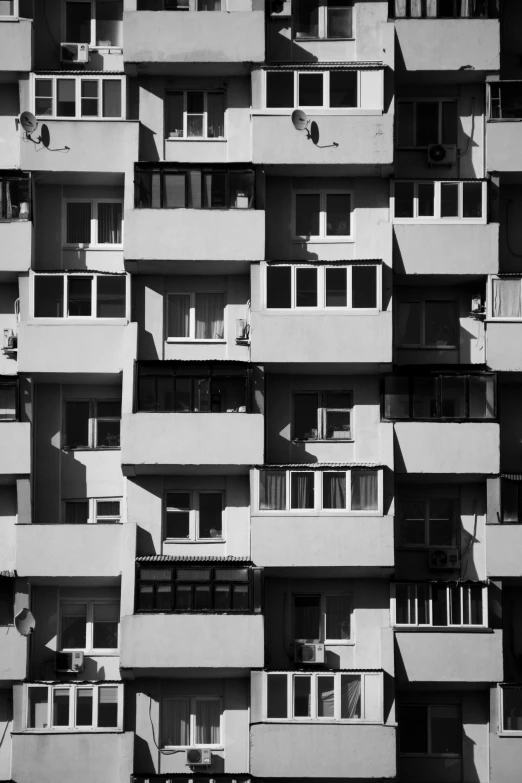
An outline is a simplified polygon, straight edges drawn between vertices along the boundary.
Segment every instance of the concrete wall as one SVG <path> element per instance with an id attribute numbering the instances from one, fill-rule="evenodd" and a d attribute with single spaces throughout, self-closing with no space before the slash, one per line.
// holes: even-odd
<path id="1" fill-rule="evenodd" d="M 401 64 L 408 72 L 417 71 L 442 71 L 447 72 L 463 70 L 488 71 L 498 71 L 500 67 L 500 23 L 498 19 L 463 19 L 459 20 L 445 19 L 396 19 L 395 24 L 397 43 L 397 55 Z"/>
<path id="2" fill-rule="evenodd" d="M 11 736 L 13 712 L 12 697 L 12 691 L 9 689 L 0 689 L 0 730 L 4 736 L 4 741 L 0 747 L 0 774 L 5 781 L 11 779 Z"/>
<path id="3" fill-rule="evenodd" d="M 125 259 L 141 260 L 177 260 L 258 261 L 264 259 L 265 237 L 265 211 L 260 210 L 154 209 L 131 209 L 125 211 Z"/>
<path id="4" fill-rule="evenodd" d="M 32 247 L 33 225 L 30 221 L 13 221 L 8 223 L 0 223 L 0 245 L 2 248 L 2 258 L 0 262 L 0 273 L 12 272 L 17 273 L 25 273 L 31 268 L 32 254 Z"/>
<path id="5" fill-rule="evenodd" d="M 376 376 L 345 376 L 269 375 L 267 379 L 267 410 L 266 414 L 267 444 L 266 464 L 317 462 L 327 463 L 334 462 L 346 463 L 371 462 L 393 466 L 393 457 L 390 440 L 390 431 L 386 424 L 380 422 L 380 400 L 379 381 Z M 352 430 L 353 442 L 315 441 L 294 442 L 292 438 L 293 414 L 293 392 L 312 391 L 353 391 Z"/>
<path id="6" fill-rule="evenodd" d="M 331 725 L 290 723 L 286 724 L 261 723 L 251 726 L 250 740 L 251 760 L 251 772 L 255 776 L 301 778 L 346 778 L 348 769 L 350 777 L 357 779 L 380 778 L 394 778 L 396 774 L 396 727 L 375 725 Z"/>
<path id="7" fill-rule="evenodd" d="M 519 172 L 522 168 L 522 128 L 520 122 L 496 121 L 488 121 L 486 127 L 486 166 L 488 172 Z"/>
<path id="8" fill-rule="evenodd" d="M 137 275 L 133 282 L 133 315 L 138 325 L 138 359 L 143 360 L 152 359 L 181 360 L 185 359 L 196 360 L 226 359 L 247 361 L 249 357 L 248 346 L 236 344 L 236 319 L 248 319 L 248 302 L 250 298 L 249 278 L 245 275 L 216 276 L 212 275 Z M 168 294 L 183 292 L 224 293 L 225 302 L 224 325 L 224 340 L 216 342 L 167 341 Z"/>
<path id="9" fill-rule="evenodd" d="M 212 765 L 205 770 L 211 774 L 246 773 L 249 768 L 248 748 L 249 726 L 249 707 L 248 679 L 228 678 L 224 679 L 204 678 L 198 680 L 188 679 L 179 680 L 173 679 L 156 679 L 139 681 L 127 687 L 126 695 L 128 699 L 127 708 L 131 721 L 135 722 L 137 740 L 134 769 L 135 773 L 177 774 L 186 773 L 188 769 L 185 764 L 185 753 L 167 754 L 158 753 L 154 742 L 153 733 L 157 743 L 160 744 L 161 731 L 160 712 L 162 698 L 190 696 L 212 696 L 222 698 L 222 749 L 212 751 Z"/>
<path id="10" fill-rule="evenodd" d="M 13 72 L 18 72 L 23 71 L 28 72 L 32 70 L 33 58 L 33 23 L 31 19 L 16 19 L 14 18 L 7 21 L 0 21 L 0 71 Z"/>
<path id="11" fill-rule="evenodd" d="M 122 415 L 122 465 L 134 466 L 138 472 L 158 473 L 162 472 L 161 466 L 171 466 L 168 472 L 180 465 L 204 465 L 213 467 L 244 466 L 263 463 L 264 454 L 264 424 L 262 414 L 228 413 L 185 414 L 181 413 L 137 413 Z"/>
<path id="12" fill-rule="evenodd" d="M 242 557 L 246 560 L 250 559 L 250 508 L 248 480 L 246 476 L 154 476 L 129 479 L 126 486 L 127 492 L 127 512 L 129 521 L 137 525 L 137 556 L 158 555 L 163 554 L 167 555 L 205 557 L 222 557 L 231 556 Z M 172 491 L 200 490 L 198 489 L 222 491 L 224 495 L 223 528 L 223 540 L 209 541 L 168 543 L 163 541 L 164 529 L 164 513 L 166 493 Z"/>
<path id="13" fill-rule="evenodd" d="M 399 273 L 410 274 L 448 275 L 453 274 L 495 274 L 499 267 L 499 225 L 494 223 L 483 225 L 448 225 L 437 223 L 430 225 L 403 225 L 394 223 L 394 270 Z"/>
<path id="14" fill-rule="evenodd" d="M 500 466 L 500 437 L 499 424 L 491 422 L 472 423 L 426 422 L 399 422 L 394 425 L 395 433 L 395 447 L 396 471 L 400 473 L 487 474 L 498 473 Z"/>
<path id="15" fill-rule="evenodd" d="M 90 587 L 72 587 L 35 585 L 32 589 L 31 609 L 36 621 L 34 630 L 31 636 L 31 648 L 29 674 L 30 680 L 55 680 L 57 676 L 54 670 L 55 651 L 59 648 L 59 601 L 63 599 L 78 600 L 110 599 L 120 601 L 120 587 L 98 587 L 94 585 Z M 71 681 L 86 680 L 120 680 L 118 649 L 109 655 L 93 655 L 86 653 L 84 657 L 84 670 L 81 675 L 64 676 Z M 119 641 L 121 651 L 122 644 L 121 623 Z"/>
<path id="16" fill-rule="evenodd" d="M 181 63 L 185 62 L 224 63 L 263 62 L 264 58 L 264 12 L 259 10 L 253 11 L 251 3 L 243 2 L 236 13 L 214 13 L 188 12 L 176 15 L 171 12 L 124 11 L 124 62 L 129 63 Z"/>
<path id="17" fill-rule="evenodd" d="M 4 627 L 0 627 L 0 681 L 10 681 L 21 680 L 25 678 L 27 674 L 27 663 L 28 639 L 16 631 L 14 625 Z M 0 745 L 0 761 L 2 757 Z"/>
<path id="18" fill-rule="evenodd" d="M 522 563 L 519 556 L 522 545 L 522 526 L 518 524 L 494 524 L 486 526 L 487 556 L 487 573 L 489 577 L 516 578 L 522 578 Z"/>
<path id="19" fill-rule="evenodd" d="M 12 741 L 12 778 L 18 783 L 33 783 L 50 773 L 54 783 L 69 783 L 73 780 L 77 783 L 90 783 L 94 775 L 98 783 L 127 783 L 133 770 L 134 736 L 132 732 L 118 733 L 54 733 L 50 732 L 46 734 L 14 734 Z"/>
<path id="20" fill-rule="evenodd" d="M 176 670 L 213 669 L 244 670 L 263 667 L 264 663 L 264 619 L 261 615 L 247 614 L 154 614 L 129 615 L 122 617 L 120 631 L 121 667 L 147 671 L 151 677 L 161 675 L 161 670 Z M 183 644 L 178 643 L 182 638 Z"/>
<path id="21" fill-rule="evenodd" d="M 30 474 L 31 470 L 31 461 L 30 424 L 27 422 L 9 422 L 5 421 L 0 423 L 0 474 L 5 476 L 26 475 Z"/>
<path id="22" fill-rule="evenodd" d="M 520 339 L 522 335 L 522 324 L 515 322 L 506 322 L 486 321 L 486 354 L 488 366 L 493 370 L 513 372 L 522 370 L 522 352 L 520 349 Z"/>
<path id="23" fill-rule="evenodd" d="M 9 81 L 0 83 L 0 104 L 2 107 L 2 112 L 0 115 L 0 168 L 15 168 L 20 166 L 20 150 L 21 142 L 20 138 L 21 132 L 16 125 L 16 119 L 20 111 L 20 103 L 18 83 L 15 79 L 16 74 L 12 74 L 13 81 Z M 13 26 L 9 23 L 4 23 L 0 22 L 0 25 L 8 30 Z M 3 57 L 3 50 L 0 48 L 2 52 L 1 57 Z"/>

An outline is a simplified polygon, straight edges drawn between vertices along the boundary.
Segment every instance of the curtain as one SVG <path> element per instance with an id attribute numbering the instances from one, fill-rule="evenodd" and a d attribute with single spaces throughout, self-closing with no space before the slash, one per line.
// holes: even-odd
<path id="1" fill-rule="evenodd" d="M 471 4 L 476 5 L 475 0 L 461 0 L 460 7 L 460 17 L 467 18 L 471 16 Z"/>
<path id="2" fill-rule="evenodd" d="M 195 308 L 196 320 L 196 339 L 222 339 L 224 335 L 224 294 L 196 294 L 196 304 Z"/>
<path id="3" fill-rule="evenodd" d="M 438 7 L 437 9 L 438 0 L 426 0 L 426 7 L 427 17 L 437 17 L 438 13 Z"/>
<path id="4" fill-rule="evenodd" d="M 80 203 L 82 202 L 67 202 L 67 244 L 88 244 L 91 240 L 91 206 L 90 202 Z"/>
<path id="5" fill-rule="evenodd" d="M 352 510 L 377 510 L 378 502 L 377 475 L 377 471 L 352 471 L 351 478 L 351 488 Z"/>
<path id="6" fill-rule="evenodd" d="M 218 700 L 210 700 L 206 701 L 196 701 L 196 744 L 220 744 L 220 704 Z"/>
<path id="7" fill-rule="evenodd" d="M 395 0 L 395 14 L 396 18 L 401 18 L 406 17 L 406 8 L 407 0 Z"/>
<path id="8" fill-rule="evenodd" d="M 296 639 L 303 639 L 312 640 L 319 639 L 321 635 L 320 627 L 321 623 L 320 600 L 320 596 L 303 596 L 294 596 L 294 635 Z"/>
<path id="9" fill-rule="evenodd" d="M 493 317 L 522 317 L 521 298 L 521 281 L 518 279 L 510 280 L 512 279 L 493 280 Z"/>
<path id="10" fill-rule="evenodd" d="M 168 298 L 168 337 L 177 338 L 189 337 L 190 298 L 190 294 L 175 295 Z"/>
<path id="11" fill-rule="evenodd" d="M 292 473 L 292 500 L 291 507 L 295 509 L 309 509 L 314 507 L 314 475 L 311 471 L 306 473 Z"/>
<path id="12" fill-rule="evenodd" d="M 284 510 L 286 507 L 286 471 L 273 471 L 263 470 L 260 474 L 260 510 Z"/>
<path id="13" fill-rule="evenodd" d="M 121 244 L 122 240 L 122 234 L 121 230 L 122 224 L 122 203 L 98 203 L 98 243 L 109 244 Z"/>
<path id="14" fill-rule="evenodd" d="M 190 745 L 190 699 L 168 699 L 163 702 L 162 731 L 162 746 L 177 746 Z"/>
<path id="15" fill-rule="evenodd" d="M 346 473 L 327 473 L 323 474 L 323 508 L 328 509 L 346 509 Z"/>
<path id="16" fill-rule="evenodd" d="M 334 718 L 334 678 L 330 676 L 322 676 L 317 678 L 317 713 L 318 717 L 327 717 Z"/>
<path id="17" fill-rule="evenodd" d="M 341 680 L 341 719 L 361 719 L 361 679 L 360 675 L 342 675 Z"/>
<path id="18" fill-rule="evenodd" d="M 410 16 L 413 18 L 422 17 L 422 0 L 411 0 L 411 9 Z"/>

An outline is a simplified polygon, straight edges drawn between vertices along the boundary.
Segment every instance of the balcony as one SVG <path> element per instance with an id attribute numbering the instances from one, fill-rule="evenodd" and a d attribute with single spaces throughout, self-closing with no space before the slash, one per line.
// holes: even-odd
<path id="1" fill-rule="evenodd" d="M 488 366 L 493 370 L 500 371 L 522 371 L 522 354 L 520 350 L 520 342 L 522 339 L 522 322 L 512 322 L 488 321 L 486 328 L 486 354 Z"/>
<path id="2" fill-rule="evenodd" d="M 403 69 L 407 71 L 434 71 L 443 72 L 468 70 L 473 71 L 498 71 L 500 67 L 500 23 L 498 19 L 396 19 L 395 26 L 398 47 L 397 56 L 403 63 Z"/>
<path id="3" fill-rule="evenodd" d="M 522 563 L 519 555 L 522 545 L 522 524 L 490 524 L 486 525 L 487 577 L 522 578 Z"/>
<path id="4" fill-rule="evenodd" d="M 174 670 L 192 670 L 203 669 L 217 670 L 229 676 L 264 666 L 264 620 L 261 615 L 247 614 L 208 614 L 140 614 L 123 616 L 121 623 L 121 648 L 120 664 L 122 668 L 140 670 L 140 676 L 158 676 L 161 670 L 169 670 L 170 677 Z"/>
<path id="5" fill-rule="evenodd" d="M 396 632 L 396 666 L 398 679 L 406 682 L 477 683 L 498 682 L 503 680 L 502 638 L 502 630 L 477 632 L 457 631 L 437 632 L 416 630 L 409 632 Z"/>
<path id="6" fill-rule="evenodd" d="M 4 421 L 0 423 L 0 476 L 16 476 L 29 475 L 31 471 L 31 441 L 30 434 L 31 426 L 29 422 L 16 422 Z"/>
<path id="7" fill-rule="evenodd" d="M 90 783 L 94 779 L 99 783 L 128 783 L 133 769 L 134 732 L 110 733 L 67 732 L 54 734 L 50 732 L 34 734 L 13 733 L 12 738 L 12 778 L 19 783 L 31 783 L 42 778 L 42 771 L 46 770 L 45 776 L 57 783 Z"/>
<path id="8" fill-rule="evenodd" d="M 170 64 L 206 63 L 226 66 L 226 72 L 241 71 L 243 64 L 251 62 L 263 62 L 265 50 L 265 17 L 262 5 L 253 0 L 236 0 L 231 12 L 211 12 L 191 11 L 180 13 L 169 11 L 144 11 L 128 10 L 123 14 L 124 63 L 138 63 L 150 73 Z M 125 4 L 136 7 L 136 1 Z M 259 10 L 252 10 L 252 6 L 259 6 Z"/>
<path id="9" fill-rule="evenodd" d="M 138 159 L 138 141 L 139 123 L 122 120 L 67 120 L 47 119 L 39 127 L 37 133 L 41 133 L 43 127 L 47 126 L 50 140 L 49 148 L 27 142 L 21 142 L 21 168 L 27 171 L 109 173 L 125 173 L 126 161 L 134 161 Z"/>
<path id="10" fill-rule="evenodd" d="M 435 474 L 498 474 L 500 466 L 500 439 L 499 424 L 494 422 L 465 422 L 461 423 L 439 422 L 399 422 L 394 425 L 395 437 L 395 468 L 398 473 Z"/>
<path id="11" fill-rule="evenodd" d="M 0 681 L 9 681 L 24 680 L 27 675 L 27 661 L 28 639 L 15 631 L 14 625 L 2 628 L 0 647 Z"/>
<path id="12" fill-rule="evenodd" d="M 125 212 L 125 259 L 150 261 L 168 260 L 258 261 L 264 259 L 265 245 L 265 210 L 243 209 L 217 210 L 211 209 L 133 209 Z"/>
<path id="13" fill-rule="evenodd" d="M 32 254 L 32 243 L 33 223 L 27 220 L 15 220 L 8 222 L 0 222 L 0 245 L 2 248 L 2 259 L 0 263 L 0 274 L 11 273 L 25 273 L 31 268 Z"/>
<path id="14" fill-rule="evenodd" d="M 12 17 L 8 19 L 4 17 L 0 21 L 0 72 L 29 72 L 33 70 L 33 23 L 31 19 L 23 19 Z"/>
<path id="15" fill-rule="evenodd" d="M 348 770 L 350 779 L 396 778 L 396 732 L 394 727 L 379 725 L 331 725 L 288 723 L 257 723 L 251 726 L 251 773 L 256 776 L 270 778 L 315 778 L 322 779 L 341 778 L 346 779 Z"/>
<path id="16" fill-rule="evenodd" d="M 494 223 L 488 224 L 452 224 L 436 223 L 431 225 L 423 224 L 410 224 L 406 225 L 394 223 L 394 268 L 398 273 L 439 275 L 494 274 L 499 264 L 499 225 Z"/>

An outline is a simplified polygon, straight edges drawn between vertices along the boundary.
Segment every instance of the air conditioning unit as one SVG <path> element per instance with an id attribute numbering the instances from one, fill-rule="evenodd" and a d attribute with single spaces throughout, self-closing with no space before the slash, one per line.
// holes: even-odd
<path id="1" fill-rule="evenodd" d="M 457 158 L 457 149 L 456 145 L 432 144 L 427 147 L 427 158 L 429 166 L 445 166 L 450 167 L 456 164 Z"/>
<path id="2" fill-rule="evenodd" d="M 78 63 L 89 63 L 89 45 L 84 43 L 61 43 L 60 48 L 61 62 Z"/>
<path id="3" fill-rule="evenodd" d="M 303 664 L 324 664 L 325 660 L 325 653 L 324 644 L 320 643 L 311 643 L 297 640 L 295 641 L 294 656 L 294 661 Z"/>
<path id="4" fill-rule="evenodd" d="M 55 658 L 55 672 L 74 673 L 81 673 L 84 669 L 84 653 L 81 651 L 76 651 L 68 653 L 57 652 Z"/>
<path id="5" fill-rule="evenodd" d="M 209 766 L 212 762 L 212 754 L 210 749 L 206 748 L 188 748 L 186 751 L 186 759 L 185 766 Z"/>
<path id="6" fill-rule="evenodd" d="M 455 570 L 460 568 L 460 556 L 457 547 L 447 547 L 445 548 L 434 548 L 429 551 L 429 566 L 430 570 Z"/>

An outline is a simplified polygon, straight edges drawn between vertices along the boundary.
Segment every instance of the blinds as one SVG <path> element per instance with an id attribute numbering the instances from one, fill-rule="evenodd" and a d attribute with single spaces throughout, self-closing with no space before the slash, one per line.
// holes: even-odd
<path id="1" fill-rule="evenodd" d="M 111 686 L 109 687 L 100 687 L 99 692 L 99 704 L 117 704 L 118 700 L 118 686 Z"/>
<path id="2" fill-rule="evenodd" d="M 100 202 L 98 205 L 98 243 L 103 244 L 121 244 L 122 240 L 121 226 L 122 226 L 122 203 L 108 203 Z"/>

